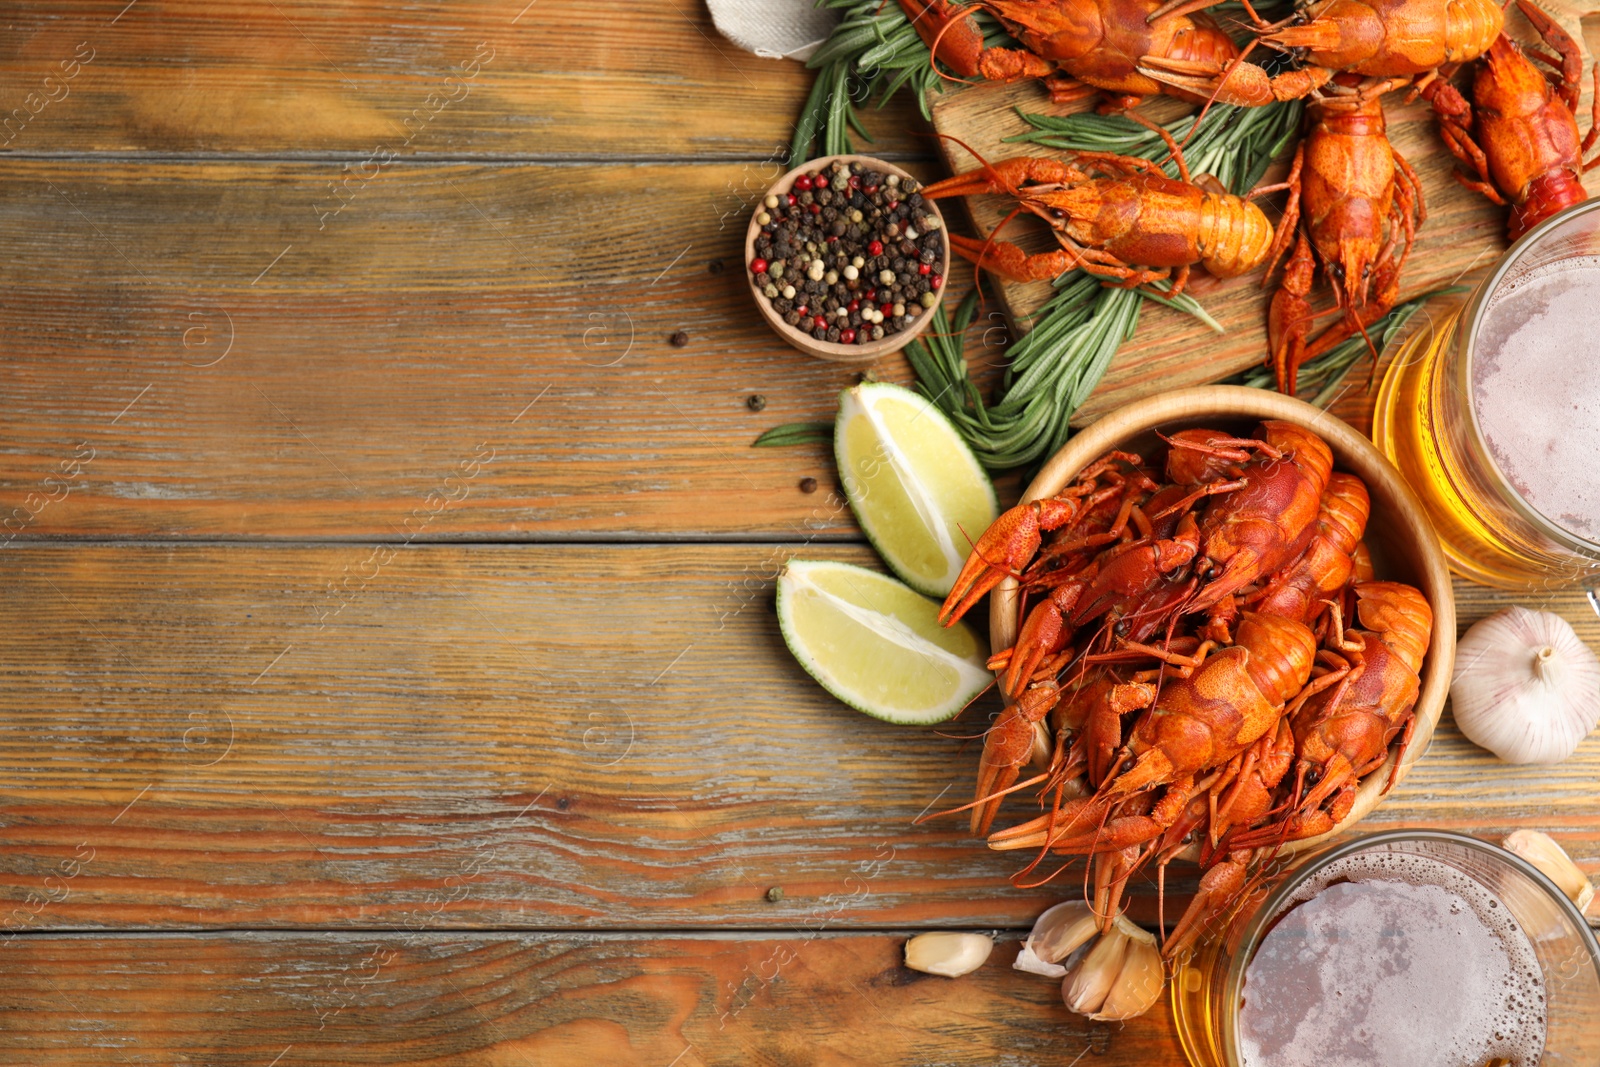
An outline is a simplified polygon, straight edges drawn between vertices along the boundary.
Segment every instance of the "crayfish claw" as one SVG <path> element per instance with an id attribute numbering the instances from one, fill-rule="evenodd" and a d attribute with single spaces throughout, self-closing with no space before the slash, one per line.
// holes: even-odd
<path id="1" fill-rule="evenodd" d="M 1163 946 L 1162 955 L 1170 959 L 1188 949 L 1211 921 L 1223 914 L 1245 888 L 1248 874 L 1248 853 L 1235 852 L 1229 859 L 1214 866 L 1202 876 L 1196 895 L 1186 911 L 1173 927 Z"/>
<path id="2" fill-rule="evenodd" d="M 1058 528 L 1076 518 L 1080 508 L 1079 500 L 1069 497 L 1056 497 L 1017 505 L 1001 515 L 976 542 L 938 616 L 941 625 L 951 626 L 1006 577 L 1019 577 L 1041 546 L 1041 532 Z"/>

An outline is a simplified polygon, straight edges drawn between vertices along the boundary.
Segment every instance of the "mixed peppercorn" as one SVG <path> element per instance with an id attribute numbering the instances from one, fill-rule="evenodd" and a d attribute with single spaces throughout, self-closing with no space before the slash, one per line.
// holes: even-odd
<path id="1" fill-rule="evenodd" d="M 946 251 L 940 220 L 926 203 L 915 180 L 875 171 L 859 164 L 840 163 L 798 176 L 787 194 L 768 194 L 756 217 L 760 230 L 755 242 L 755 257 L 748 265 L 756 286 L 787 324 L 819 340 L 843 344 L 865 344 L 902 331 L 936 303 L 944 280 L 939 272 Z"/>

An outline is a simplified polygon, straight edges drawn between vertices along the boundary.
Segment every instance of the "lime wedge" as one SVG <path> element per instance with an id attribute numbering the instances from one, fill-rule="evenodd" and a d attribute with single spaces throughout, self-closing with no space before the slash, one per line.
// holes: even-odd
<path id="1" fill-rule="evenodd" d="M 943 598 L 949 594 L 973 543 L 997 517 L 998 507 L 993 486 L 976 458 L 943 413 L 921 396 L 889 383 L 865 383 L 842 392 L 835 427 L 835 453 L 844 490 L 857 521 L 891 570 L 918 592 Z"/>
<path id="2" fill-rule="evenodd" d="M 949 720 L 993 681 L 986 667 L 987 645 L 964 622 L 946 629 L 937 623 L 938 604 L 885 575 L 838 562 L 790 560 L 777 578 L 777 609 L 781 631 L 789 648 L 801 665 L 830 693 L 867 715 L 900 724 L 929 724 Z"/>

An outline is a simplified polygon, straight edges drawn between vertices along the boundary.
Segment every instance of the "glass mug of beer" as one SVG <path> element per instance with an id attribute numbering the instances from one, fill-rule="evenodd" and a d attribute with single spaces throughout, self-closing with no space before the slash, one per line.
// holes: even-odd
<path id="1" fill-rule="evenodd" d="M 1385 374 L 1374 415 L 1373 438 L 1422 499 L 1453 569 L 1478 583 L 1519 590 L 1564 588 L 1600 580 L 1600 360 L 1595 338 L 1600 337 L 1600 201 L 1588 201 L 1552 217 L 1516 242 L 1463 307 L 1406 340 Z"/>
<path id="2" fill-rule="evenodd" d="M 1175 965 L 1171 990 L 1173 1017 L 1185 1053 L 1193 1067 L 1341 1067 L 1372 1064 L 1412 1067 L 1533 1067 L 1537 1064 L 1600 1065 L 1600 946 L 1576 907 L 1548 878 L 1518 856 L 1472 837 L 1441 831 L 1396 830 L 1368 835 L 1293 857 L 1218 918 L 1195 952 Z"/>

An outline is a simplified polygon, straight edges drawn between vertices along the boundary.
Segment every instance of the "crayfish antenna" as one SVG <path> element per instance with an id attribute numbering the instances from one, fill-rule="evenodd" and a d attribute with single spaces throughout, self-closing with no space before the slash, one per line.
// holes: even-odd
<path id="1" fill-rule="evenodd" d="M 1211 96 L 1201 108 L 1183 141 L 1181 147 L 1186 147 L 1198 131 L 1203 121 L 1230 78 L 1244 63 L 1247 56 L 1260 42 L 1259 38 L 1251 41 L 1228 66 L 1212 91 Z"/>
<path id="2" fill-rule="evenodd" d="M 921 825 L 934 819 L 965 812 L 1036 784 L 1048 778 L 1049 774 L 1045 772 L 1028 779 L 1016 782 L 1012 785 L 978 798 L 966 804 L 942 811 L 923 814 L 914 819 L 912 825 Z"/>
<path id="3" fill-rule="evenodd" d="M 982 261 L 994 247 L 1000 230 L 1019 215 L 1025 209 L 1019 206 L 1006 215 L 989 234 L 977 258 L 974 262 L 974 269 L 975 273 L 982 269 Z"/>
<path id="4" fill-rule="evenodd" d="M 1176 163 L 1181 180 L 1192 184 L 1191 177 L 1180 146 L 1165 128 L 1135 111 L 1125 111 L 1123 116 L 1155 133 L 1165 142 L 1169 150 L 1169 158 Z M 1194 126 L 1198 126 L 1198 117 Z M 1192 127 L 1189 136 L 1193 134 Z"/>
<path id="5" fill-rule="evenodd" d="M 997 684 L 997 680 L 991 682 L 971 698 L 952 719 L 957 718 L 966 711 L 992 688 Z M 939 731 L 933 731 L 939 736 L 959 740 L 972 740 L 986 736 L 989 731 L 985 730 L 976 735 L 952 735 Z"/>
<path id="6" fill-rule="evenodd" d="M 1012 885 L 1020 889 L 1029 889 L 1041 887 L 1047 884 L 1063 873 L 1070 869 L 1074 861 L 1069 860 L 1043 879 L 1035 882 L 1022 882 L 1017 880 L 1026 874 L 1026 870 L 1011 876 Z M 1031 866 L 1027 870 L 1032 870 Z"/>
<path id="7" fill-rule="evenodd" d="M 952 141 L 978 160 L 985 175 L 995 183 L 1005 188 L 1010 195 L 1016 196 L 1020 193 L 1011 183 L 1007 181 L 988 159 L 980 152 L 964 140 L 949 133 L 940 132 L 935 134 L 938 139 Z"/>

